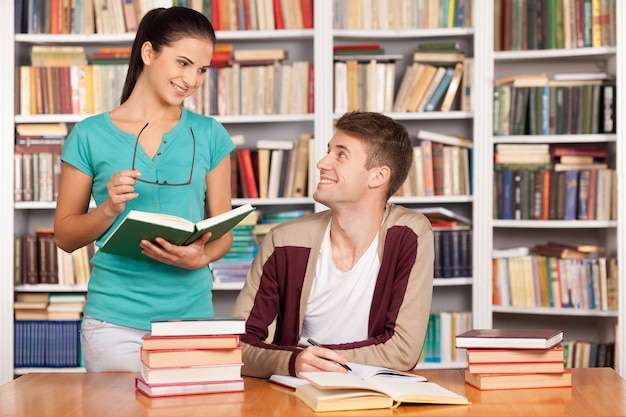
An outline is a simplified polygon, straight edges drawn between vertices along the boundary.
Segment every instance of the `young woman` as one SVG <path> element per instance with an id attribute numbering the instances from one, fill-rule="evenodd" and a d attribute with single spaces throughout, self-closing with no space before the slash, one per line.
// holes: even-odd
<path id="1" fill-rule="evenodd" d="M 141 21 L 134 41 L 120 106 L 109 112 L 90 117 L 75 125 L 65 143 L 62 155 L 61 181 L 54 226 L 57 246 L 70 252 L 95 240 L 97 245 L 104 241 L 130 209 L 172 214 L 195 221 L 231 210 L 229 154 L 235 147 L 224 127 L 213 119 L 189 112 L 181 106 L 183 100 L 201 87 L 210 64 L 215 42 L 214 29 L 205 16 L 189 8 L 173 7 L 150 10 Z M 141 261 L 126 257 L 97 252 L 91 261 L 93 265 L 81 334 L 82 349 L 87 371 L 140 371 L 139 348 L 152 320 L 208 317 L 213 315 L 212 296 L 212 278 L 208 264 L 226 254 L 232 243 L 232 233 L 208 243 L 208 233 L 190 246 L 178 247 L 158 238 L 155 243 L 141 241 L 141 248 L 153 261 Z M 95 200 L 96 208 L 89 210 L 90 196 Z"/>

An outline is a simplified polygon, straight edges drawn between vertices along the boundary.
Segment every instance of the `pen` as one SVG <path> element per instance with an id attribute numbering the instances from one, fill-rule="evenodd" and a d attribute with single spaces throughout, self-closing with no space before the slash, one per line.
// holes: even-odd
<path id="1" fill-rule="evenodd" d="M 308 337 L 307 342 L 310 344 L 314 346 L 322 347 L 322 345 L 314 340 Z M 353 371 L 352 370 L 347 364 L 336 363 L 341 366 L 345 369 L 349 371 Z"/>

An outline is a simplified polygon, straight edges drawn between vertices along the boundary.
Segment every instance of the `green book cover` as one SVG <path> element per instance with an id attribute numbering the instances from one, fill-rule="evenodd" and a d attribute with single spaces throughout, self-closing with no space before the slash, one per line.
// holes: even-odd
<path id="1" fill-rule="evenodd" d="M 245 204 L 228 212 L 194 223 L 176 216 L 131 210 L 122 221 L 105 241 L 100 249 L 104 252 L 144 260 L 153 261 L 152 259 L 142 254 L 139 244 L 141 240 L 148 240 L 154 242 L 157 237 L 161 237 L 176 245 L 187 245 L 195 241 L 208 231 L 213 232 L 208 241 L 215 240 L 226 233 L 239 223 L 255 209 L 249 204 Z"/>

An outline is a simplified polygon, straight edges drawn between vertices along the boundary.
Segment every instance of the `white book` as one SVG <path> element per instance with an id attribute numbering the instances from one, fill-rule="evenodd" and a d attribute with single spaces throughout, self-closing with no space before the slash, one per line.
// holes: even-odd
<path id="1" fill-rule="evenodd" d="M 347 86 L 347 62 L 335 62 L 334 65 L 335 78 L 334 107 L 334 112 L 340 114 L 346 113 L 348 109 Z"/>
<path id="2" fill-rule="evenodd" d="M 460 146 L 468 148 L 473 148 L 473 141 L 461 136 L 457 136 L 446 134 L 425 130 L 419 130 L 417 134 L 417 138 L 419 139 L 442 143 L 446 145 Z"/>
<path id="3" fill-rule="evenodd" d="M 271 153 L 270 165 L 270 169 L 268 183 L 268 198 L 277 198 L 279 191 L 280 179 L 282 168 L 282 161 L 284 153 L 284 150 L 280 149 L 273 149 Z"/>

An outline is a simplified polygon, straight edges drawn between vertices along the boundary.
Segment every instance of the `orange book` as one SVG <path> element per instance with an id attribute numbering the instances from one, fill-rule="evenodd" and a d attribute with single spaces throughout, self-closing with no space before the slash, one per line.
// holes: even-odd
<path id="1" fill-rule="evenodd" d="M 549 349 L 486 349 L 482 348 L 478 349 L 466 349 L 466 356 L 468 363 L 480 364 L 489 363 L 524 363 L 531 362 L 535 363 L 540 362 L 555 362 L 562 361 L 564 357 L 564 348 L 561 343 Z"/>
<path id="2" fill-rule="evenodd" d="M 468 363 L 467 371 L 475 374 L 513 374 L 536 373 L 560 373 L 564 372 L 564 360 L 562 357 L 560 361 L 550 362 L 508 362 L 494 363 Z"/>
<path id="3" fill-rule="evenodd" d="M 235 348 L 239 346 L 240 340 L 240 335 L 221 335 L 217 336 L 209 335 L 187 336 L 153 336 L 149 333 L 142 338 L 143 342 L 142 347 L 147 350 L 195 349 Z"/>
<path id="4" fill-rule="evenodd" d="M 572 375 L 571 370 L 567 370 L 561 373 L 534 373 L 512 374 L 479 374 L 471 373 L 465 370 L 465 382 L 470 385 L 480 390 L 516 389 L 533 388 L 547 388 L 568 387 L 572 387 Z"/>
<path id="5" fill-rule="evenodd" d="M 434 188 L 434 168 L 433 163 L 432 142 L 430 141 L 422 140 L 421 143 L 423 162 L 424 169 L 424 173 L 425 195 L 430 196 L 435 195 Z"/>
<path id="6" fill-rule="evenodd" d="M 149 350 L 141 348 L 141 360 L 147 367 L 152 368 L 179 367 L 242 363 L 242 349 L 240 347 L 230 349 L 185 349 L 163 350 Z"/>

